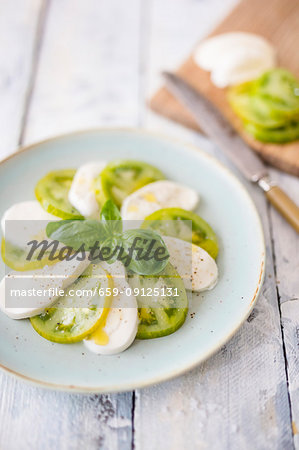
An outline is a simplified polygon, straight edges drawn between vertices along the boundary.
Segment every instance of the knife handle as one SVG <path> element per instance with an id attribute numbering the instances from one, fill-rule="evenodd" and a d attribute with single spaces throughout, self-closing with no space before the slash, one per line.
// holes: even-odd
<path id="1" fill-rule="evenodd" d="M 269 190 L 265 192 L 266 196 L 269 201 L 292 226 L 299 234 L 299 208 L 282 189 L 275 185 L 274 186 L 270 186 Z"/>

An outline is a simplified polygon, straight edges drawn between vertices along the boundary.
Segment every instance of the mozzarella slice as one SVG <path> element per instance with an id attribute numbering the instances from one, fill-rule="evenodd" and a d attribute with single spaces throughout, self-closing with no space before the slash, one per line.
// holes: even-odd
<path id="1" fill-rule="evenodd" d="M 164 240 L 170 255 L 170 262 L 175 268 L 183 280 L 186 289 L 198 292 L 209 290 L 215 287 L 218 279 L 218 269 L 215 260 L 202 248 L 187 242 L 173 237 L 163 236 L 163 240 Z"/>
<path id="2" fill-rule="evenodd" d="M 38 201 L 25 201 L 12 205 L 9 209 L 5 211 L 1 220 L 1 224 L 2 232 L 5 237 L 11 244 L 25 249 L 27 242 L 35 239 L 39 241 L 47 238 L 45 230 L 48 222 L 53 221 L 62 220 L 57 217 L 47 212 L 43 209 Z"/>
<path id="3" fill-rule="evenodd" d="M 194 59 L 197 64 L 205 70 L 211 71 L 211 80 L 216 86 L 221 88 L 251 80 L 258 77 L 265 71 L 275 66 L 276 60 L 276 54 L 274 49 L 270 43 L 260 36 L 251 33 L 239 32 L 226 33 L 212 37 L 199 44 L 194 53 Z"/>
<path id="4" fill-rule="evenodd" d="M 85 346 L 92 352 L 97 354 L 110 355 L 120 353 L 128 348 L 132 343 L 136 337 L 138 326 L 138 315 L 137 302 L 135 296 L 131 295 L 132 290 L 126 280 L 122 277 L 125 272 L 121 268 L 122 263 L 116 262 L 110 266 L 110 274 L 116 274 L 116 277 L 113 276 L 114 288 L 118 290 L 118 294 L 114 296 L 105 321 L 89 338 L 84 340 Z"/>
<path id="5" fill-rule="evenodd" d="M 0 283 L 0 309 L 9 317 L 15 319 L 22 319 L 31 317 L 40 314 L 44 309 L 49 307 L 61 296 L 63 291 L 75 281 L 84 271 L 90 263 L 87 257 L 84 261 L 75 260 L 69 261 L 64 260 L 52 266 L 45 266 L 44 268 L 29 272 L 12 272 L 4 277 Z M 20 291 L 20 298 L 13 291 Z M 16 301 L 19 306 L 15 307 Z M 41 295 L 37 294 L 40 290 Z M 35 295 L 32 294 L 35 289 Z"/>
<path id="6" fill-rule="evenodd" d="M 217 63 L 218 64 L 220 58 L 224 59 L 223 55 L 233 51 L 236 48 L 243 47 L 247 52 L 247 49 L 256 49 L 266 54 L 271 53 L 274 57 L 275 52 L 271 44 L 262 37 L 254 33 L 240 32 L 230 32 L 217 35 L 205 40 L 198 45 L 194 53 L 194 59 L 204 70 L 212 71 Z"/>
<path id="7" fill-rule="evenodd" d="M 271 54 L 265 53 L 259 49 L 250 47 L 244 51 L 245 48 L 236 46 L 232 52 L 224 53 L 225 57 L 220 56 L 211 73 L 211 80 L 216 86 L 222 88 L 230 85 L 239 84 L 249 80 L 255 79 L 267 70 L 273 67 L 273 59 Z"/>
<path id="8" fill-rule="evenodd" d="M 174 207 L 183 208 L 187 210 L 193 210 L 197 205 L 199 200 L 199 196 L 197 192 L 191 188 L 168 180 L 163 180 L 151 183 L 134 192 L 125 199 L 122 206 L 121 211 L 122 218 L 125 220 L 142 220 L 149 215 L 160 209 Z"/>
<path id="9" fill-rule="evenodd" d="M 106 163 L 102 161 L 92 162 L 80 166 L 75 175 L 69 192 L 69 201 L 83 216 L 88 217 L 92 217 L 96 216 L 99 212 L 99 207 L 93 188 L 93 182 L 96 177 L 100 174 L 105 167 Z"/>

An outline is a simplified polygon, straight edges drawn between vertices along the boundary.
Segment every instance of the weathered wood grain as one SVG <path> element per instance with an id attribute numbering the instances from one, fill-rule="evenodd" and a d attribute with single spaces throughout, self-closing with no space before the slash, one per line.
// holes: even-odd
<path id="1" fill-rule="evenodd" d="M 8 1 L 2 0 L 0 4 L 0 95 L 1 102 L 0 113 L 0 159 L 4 158 L 17 147 L 23 118 L 23 113 L 28 91 L 28 86 L 31 75 L 32 60 L 34 55 L 35 41 L 42 4 L 42 0 L 14 0 Z"/>
<path id="2" fill-rule="evenodd" d="M 86 1 L 52 0 L 47 24 L 45 31 L 42 50 L 28 118 L 30 123 L 25 135 L 25 142 L 31 142 L 58 134 L 91 127 L 106 126 L 136 126 L 138 122 L 139 84 L 139 0 L 131 0 L 124 2 L 117 0 L 90 0 Z"/>
<path id="3" fill-rule="evenodd" d="M 289 389 L 292 411 L 292 417 L 295 447 L 299 449 L 299 237 L 272 207 L 271 210 L 273 246 L 275 254 L 275 269 L 277 280 L 277 287 L 280 303 L 281 319 L 283 330 L 285 351 L 287 362 L 287 369 Z M 273 171 L 273 176 L 279 183 L 292 197 L 299 205 L 299 180 Z"/>
<path id="4" fill-rule="evenodd" d="M 47 449 L 75 450 L 84 448 L 89 449 L 122 449 L 131 448 L 131 410 L 125 406 L 131 404 L 131 394 L 91 396 L 68 394 L 33 387 L 6 376 L 1 384 L 0 399 L 0 415 L 1 419 L 0 448 L 4 450 L 32 449 L 37 450 L 42 448 Z"/>

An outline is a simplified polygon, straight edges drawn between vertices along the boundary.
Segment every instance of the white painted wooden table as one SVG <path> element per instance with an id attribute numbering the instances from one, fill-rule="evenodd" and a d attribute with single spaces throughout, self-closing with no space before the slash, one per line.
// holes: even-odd
<path id="1" fill-rule="evenodd" d="M 156 387 L 118 395 L 76 395 L 50 391 L 26 385 L 5 374 L 0 374 L 0 450 L 105 449 L 171 450 L 180 449 L 251 449 L 299 449 L 299 273 L 299 237 L 265 201 L 262 194 L 242 179 L 251 193 L 263 219 L 267 248 L 267 272 L 261 296 L 252 314 L 237 335 L 215 356 L 192 372 Z M 217 149 L 207 140 L 193 132 L 154 116 L 146 107 L 146 99 L 160 83 L 159 72 L 163 69 L 173 69 L 184 59 L 197 40 L 211 29 L 216 22 L 233 6 L 233 0 L 0 0 L 0 156 L 4 157 L 21 145 L 61 133 L 90 127 L 107 126 L 136 126 L 162 132 L 194 143 L 229 164 Z M 299 202 L 299 179 L 272 170 L 273 176 Z"/>

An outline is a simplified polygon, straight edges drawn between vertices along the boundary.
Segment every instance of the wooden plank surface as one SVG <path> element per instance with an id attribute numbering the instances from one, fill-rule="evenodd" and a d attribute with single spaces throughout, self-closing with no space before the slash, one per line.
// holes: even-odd
<path id="1" fill-rule="evenodd" d="M 274 209 L 271 209 L 271 215 L 273 247 L 275 254 L 275 270 L 277 281 L 277 291 L 279 296 L 281 315 L 282 328 L 284 337 L 284 349 L 286 357 L 286 365 L 288 380 L 294 438 L 296 448 L 299 448 L 299 238 L 295 231 L 291 229 Z M 278 180 L 279 184 L 295 198 L 298 203 L 299 197 L 299 180 L 273 170 L 273 176 Z"/>
<path id="2" fill-rule="evenodd" d="M 119 0 L 109 0 L 109 6 L 105 0 L 72 1 L 66 0 L 52 0 L 47 25 L 45 29 L 41 54 L 28 119 L 30 124 L 26 130 L 24 143 L 28 143 L 58 134 L 91 127 L 108 126 L 136 126 L 138 122 L 139 106 L 139 0 L 130 0 L 122 4 Z"/>
<path id="3" fill-rule="evenodd" d="M 26 103 L 32 68 L 32 64 L 35 48 L 35 40 L 38 29 L 39 20 L 43 4 L 42 0 L 15 0 L 9 1 L 1 0 L 0 5 L 0 96 L 1 101 L 0 114 L 0 160 L 11 153 L 18 145 L 20 133 L 22 126 L 24 108 Z"/>
<path id="4" fill-rule="evenodd" d="M 107 395 L 78 395 L 61 393 L 28 386 L 9 377 L 4 377 L 1 383 L 0 404 L 1 423 L 0 428 L 0 448 L 4 450 L 13 450 L 65 449 L 70 450 L 85 449 L 124 449 L 131 448 L 131 394 Z"/>
<path id="5" fill-rule="evenodd" d="M 295 0 L 263 0 L 242 0 L 228 17 L 213 30 L 212 35 L 230 31 L 247 31 L 259 34 L 266 37 L 273 45 L 277 51 L 279 64 L 299 75 L 299 59 L 294 57 L 294 51 L 299 45 L 299 2 Z M 218 89 L 210 80 L 210 74 L 198 67 L 191 56 L 178 68 L 177 73 L 211 101 L 224 115 L 249 145 L 253 148 L 267 161 L 277 167 L 288 172 L 299 176 L 299 141 L 282 145 L 262 143 L 256 140 L 244 131 L 242 122 L 235 114 L 228 103 L 226 89 Z M 153 110 L 169 118 L 192 128 L 199 130 L 198 126 L 188 111 L 163 87 L 153 97 L 150 103 Z"/>
<path id="6" fill-rule="evenodd" d="M 211 359 L 190 373 L 156 387 L 121 395 L 85 396 L 48 391 L 27 385 L 0 373 L 0 450 L 45 449 L 121 449 L 133 448 L 145 450 L 217 449 L 286 449 L 299 448 L 298 435 L 294 432 L 299 428 L 298 395 L 298 271 L 299 265 L 298 238 L 288 226 L 266 203 L 261 192 L 246 184 L 262 216 L 267 244 L 267 274 L 262 294 L 253 313 L 237 335 Z M 7 94 L 8 103 L 3 103 L 3 116 L 11 103 L 19 105 L 21 116 L 13 116 L 3 133 L 4 139 L 16 146 L 24 116 L 22 138 L 27 143 L 58 133 L 98 125 L 141 125 L 194 143 L 229 164 L 215 147 L 201 135 L 160 118 L 145 109 L 145 100 L 160 82 L 159 73 L 162 69 L 172 69 L 185 57 L 198 39 L 210 30 L 225 12 L 234 4 L 235 0 L 185 0 L 147 0 L 111 1 L 97 0 L 51 0 L 45 16 L 41 16 L 40 4 L 35 0 L 12 0 L 15 9 L 22 4 L 25 11 L 34 6 L 29 15 L 32 29 L 36 32 L 38 17 L 46 22 L 34 52 L 32 39 L 15 40 L 10 54 L 30 55 L 28 75 L 22 82 L 27 101 L 13 93 Z M 273 171 L 281 183 L 296 198 L 299 180 Z M 0 19 L 9 28 L 5 35 L 17 27 L 15 16 L 2 8 Z M 9 64 L 0 48 L 0 62 L 7 71 Z M 6 94 L 0 91 L 0 99 Z"/>

